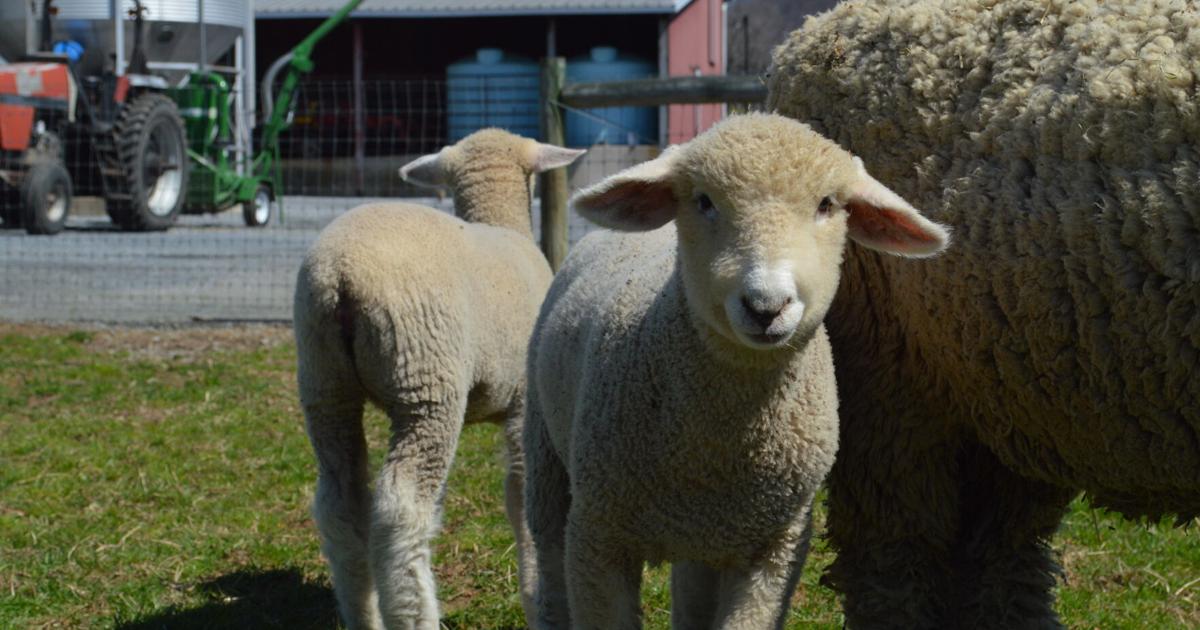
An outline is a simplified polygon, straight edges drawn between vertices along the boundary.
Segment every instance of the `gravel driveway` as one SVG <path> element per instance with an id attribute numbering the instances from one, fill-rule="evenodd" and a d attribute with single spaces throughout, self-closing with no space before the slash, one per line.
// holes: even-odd
<path id="1" fill-rule="evenodd" d="M 126 233 L 114 229 L 105 216 L 72 217 L 65 231 L 54 237 L 28 236 L 21 230 L 0 230 L 0 321 L 86 321 L 128 323 L 178 323 L 201 321 L 290 320 L 295 275 L 303 253 L 322 228 L 335 217 L 368 199 L 323 197 L 286 197 L 283 220 L 261 230 L 244 227 L 239 209 L 216 215 L 183 216 L 176 227 L 162 233 Z M 588 229 L 585 223 L 572 216 L 570 228 L 572 243 Z M 450 200 L 412 199 L 450 212 Z M 535 206 L 535 231 L 538 224 Z"/>

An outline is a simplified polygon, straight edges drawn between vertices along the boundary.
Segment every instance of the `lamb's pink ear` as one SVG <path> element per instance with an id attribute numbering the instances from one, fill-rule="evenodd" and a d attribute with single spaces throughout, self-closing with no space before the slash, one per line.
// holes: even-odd
<path id="1" fill-rule="evenodd" d="M 429 187 L 445 187 L 448 183 L 448 178 L 442 163 L 443 154 L 446 148 L 437 153 L 425 155 L 410 162 L 400 168 L 399 173 L 403 180 L 412 184 Z"/>
<path id="2" fill-rule="evenodd" d="M 851 186 L 844 204 L 849 213 L 848 224 L 849 236 L 861 245 L 882 252 L 911 257 L 928 257 L 942 252 L 950 243 L 949 228 L 925 218 L 905 200 L 868 174 L 860 158 L 854 157 L 858 172 L 855 183 Z"/>
<path id="3" fill-rule="evenodd" d="M 620 231 L 648 231 L 662 226 L 674 218 L 678 201 L 675 197 L 671 181 L 674 165 L 678 157 L 678 146 L 671 146 L 655 159 L 629 168 L 575 194 L 571 202 L 578 213 L 588 220 L 601 226 Z"/>
<path id="4" fill-rule="evenodd" d="M 532 170 L 536 173 L 544 172 L 552 169 L 569 165 L 588 151 L 584 149 L 572 149 L 549 144 L 535 143 L 535 156 Z"/>

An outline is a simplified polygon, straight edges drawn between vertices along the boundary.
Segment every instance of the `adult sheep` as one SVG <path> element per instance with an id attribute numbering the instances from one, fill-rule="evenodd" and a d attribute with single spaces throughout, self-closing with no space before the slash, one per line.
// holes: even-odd
<path id="1" fill-rule="evenodd" d="M 929 0 L 908 3 L 849 2 L 809 21 L 776 51 L 768 107 L 813 125 L 863 157 L 875 174 L 959 235 L 950 253 L 930 265 L 905 266 L 860 248 L 848 257 L 842 287 L 828 318 L 842 402 L 844 447 L 831 475 L 829 532 L 839 555 L 828 576 L 843 594 L 850 627 L 1057 627 L 1051 590 L 1058 570 L 1046 545 L 1076 493 L 1128 515 L 1200 514 L 1200 204 L 1199 18 L 1191 2 Z"/>
<path id="2" fill-rule="evenodd" d="M 846 235 L 871 248 L 909 256 L 933 255 L 946 245 L 947 234 L 867 174 L 860 161 L 804 125 L 780 116 L 750 115 L 728 119 L 688 143 L 582 191 L 573 199 L 579 214 L 605 227 L 646 234 L 593 233 L 576 245 L 550 289 L 530 343 L 526 441 L 528 518 L 538 553 L 538 629 L 625 630 L 640 627 L 639 587 L 644 562 L 672 561 L 672 618 L 674 628 L 781 628 L 808 546 L 811 502 L 837 450 L 837 404 L 830 351 L 822 320 L 835 293 Z"/>
<path id="3" fill-rule="evenodd" d="M 532 173 L 568 164 L 584 152 L 545 145 L 491 128 L 405 166 L 400 173 L 408 180 L 451 188 L 458 218 L 428 207 L 387 201 L 361 206 L 334 220 L 321 234 L 303 261 L 297 283 L 294 312 L 300 396 L 320 472 L 313 509 L 342 617 L 349 628 L 438 628 L 438 609 L 430 564 L 429 540 L 436 534 L 446 478 L 462 424 L 480 421 L 504 423 L 509 457 L 505 505 L 516 536 L 523 602 L 529 612 L 534 563 L 522 508 L 523 460 L 520 435 L 524 398 L 524 359 L 528 337 L 552 273 L 532 238 L 530 211 Z M 390 418 L 392 437 L 372 498 L 368 496 L 367 455 L 362 420 L 365 401 L 376 403 Z"/>

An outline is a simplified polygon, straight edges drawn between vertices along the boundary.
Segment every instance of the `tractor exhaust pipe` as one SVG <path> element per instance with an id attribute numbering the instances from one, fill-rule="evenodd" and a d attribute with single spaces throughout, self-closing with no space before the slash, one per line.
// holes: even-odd
<path id="1" fill-rule="evenodd" d="M 52 0 L 44 0 L 43 7 L 40 23 L 39 45 L 38 50 L 41 52 L 51 52 L 53 49 L 52 34 L 52 24 L 51 22 L 52 14 L 57 12 L 56 8 L 52 6 Z"/>

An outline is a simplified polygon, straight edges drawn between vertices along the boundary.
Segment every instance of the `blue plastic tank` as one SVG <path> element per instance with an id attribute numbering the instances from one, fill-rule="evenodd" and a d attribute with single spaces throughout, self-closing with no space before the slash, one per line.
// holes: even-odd
<path id="1" fill-rule="evenodd" d="M 658 144 L 658 112 L 656 107 L 607 107 L 584 110 L 586 114 L 568 110 L 565 121 L 567 146 L 585 147 L 597 144 Z M 601 46 L 590 49 L 590 56 L 569 59 L 567 63 L 567 81 L 572 82 L 624 80 L 656 77 L 658 73 L 656 64 L 648 61 L 622 55 L 613 47 Z"/>
<path id="2" fill-rule="evenodd" d="M 540 70 L 536 62 L 506 55 L 498 48 L 480 48 L 474 58 L 453 63 L 447 67 L 446 104 L 449 142 L 455 142 L 477 130 L 486 127 L 499 127 L 530 138 L 539 138 Z"/>

